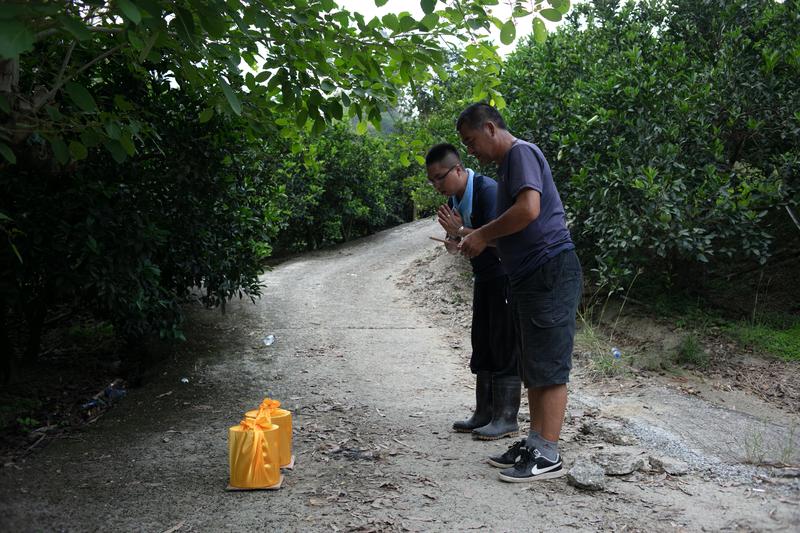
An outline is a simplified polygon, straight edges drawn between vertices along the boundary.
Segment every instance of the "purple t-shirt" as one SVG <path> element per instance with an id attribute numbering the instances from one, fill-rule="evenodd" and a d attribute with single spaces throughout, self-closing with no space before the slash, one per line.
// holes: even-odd
<path id="1" fill-rule="evenodd" d="M 516 140 L 500 165 L 497 192 L 497 216 L 501 215 L 512 206 L 518 194 L 527 188 L 540 192 L 540 214 L 533 222 L 520 231 L 498 239 L 497 247 L 506 272 L 512 281 L 521 279 L 562 251 L 574 248 L 568 228 L 562 202 L 553 180 L 550 168 L 541 150 L 535 144 Z"/>

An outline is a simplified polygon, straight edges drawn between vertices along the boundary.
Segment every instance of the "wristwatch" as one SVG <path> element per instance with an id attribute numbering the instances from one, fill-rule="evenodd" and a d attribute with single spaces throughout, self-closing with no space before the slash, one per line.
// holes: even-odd
<path id="1" fill-rule="evenodd" d="M 457 231 L 457 235 L 462 236 L 463 236 L 462 231 L 463 233 L 464 227 L 462 224 L 458 229 Z"/>

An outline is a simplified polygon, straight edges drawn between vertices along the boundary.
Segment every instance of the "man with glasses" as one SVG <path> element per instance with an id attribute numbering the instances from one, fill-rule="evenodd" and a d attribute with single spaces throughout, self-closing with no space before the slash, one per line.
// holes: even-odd
<path id="1" fill-rule="evenodd" d="M 473 315 L 471 332 L 472 350 L 470 369 L 476 376 L 476 407 L 470 419 L 455 422 L 452 427 L 459 432 L 471 432 L 476 439 L 493 440 L 518 434 L 517 414 L 519 409 L 521 384 L 516 368 L 514 323 L 506 297 L 508 280 L 496 253 L 491 247 L 472 258 L 471 263 L 474 277 L 473 298 Z M 456 253 L 459 240 L 493 219 L 495 214 L 496 182 L 490 178 L 476 174 L 462 165 L 457 149 L 452 144 L 440 144 L 431 148 L 426 157 L 426 168 L 430 183 L 440 193 L 449 198 L 438 210 L 438 221 L 447 234 L 445 246 L 450 253 Z"/>
<path id="2" fill-rule="evenodd" d="M 459 117 L 456 126 L 462 141 L 470 153 L 484 163 L 492 162 L 498 165 L 497 218 L 465 236 L 458 246 L 467 257 L 477 257 L 494 241 L 511 284 L 510 297 L 517 320 L 517 331 L 520 348 L 519 373 L 528 391 L 531 425 L 529 437 L 516 443 L 505 453 L 489 458 L 490 465 L 503 469 L 499 474 L 502 481 L 523 482 L 559 477 L 564 474 L 558 443 L 567 402 L 567 391 L 576 324 L 576 312 L 582 289 L 582 272 L 566 222 L 565 212 L 547 161 L 538 146 L 513 137 L 495 108 L 483 103 L 468 106 Z"/>

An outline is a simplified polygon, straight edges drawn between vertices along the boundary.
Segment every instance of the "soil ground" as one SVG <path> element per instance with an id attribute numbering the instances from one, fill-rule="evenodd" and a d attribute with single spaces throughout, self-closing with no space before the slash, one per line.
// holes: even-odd
<path id="1" fill-rule="evenodd" d="M 757 387 L 711 371 L 705 375 L 639 372 L 598 379 L 586 347 L 579 345 L 561 448 L 567 466 L 613 452 L 623 458 L 642 459 L 645 467 L 623 476 L 604 476 L 605 490 L 589 491 L 568 484 L 566 477 L 534 484 L 505 484 L 484 460 L 514 441 L 481 442 L 450 430 L 451 421 L 467 415 L 474 401 L 473 380 L 467 368 L 470 283 L 463 259 L 445 254 L 427 236 L 440 233 L 432 220 L 422 220 L 326 251 L 302 255 L 279 265 L 265 275 L 265 296 L 254 304 L 234 301 L 225 313 L 189 310 L 189 342 L 178 348 L 168 368 L 119 402 L 93 423 L 46 441 L 31 453 L 9 460 L 0 471 L 0 528 L 5 531 L 214 531 L 218 530 L 333 531 L 567 530 L 586 531 L 783 531 L 800 529 L 800 484 L 798 469 L 783 466 L 800 463 L 800 442 L 797 406 L 752 393 Z M 277 398 L 294 413 L 296 465 L 278 491 L 227 492 L 227 430 L 266 396 Z M 659 471 L 650 457 L 683 461 L 689 472 L 678 476 Z M 632 343 L 641 341 L 645 327 L 633 322 L 620 326 Z M 261 341 L 269 333 L 276 339 L 269 347 Z M 523 405 L 520 429 L 528 429 Z M 777 371 L 798 373 L 791 365 Z"/>

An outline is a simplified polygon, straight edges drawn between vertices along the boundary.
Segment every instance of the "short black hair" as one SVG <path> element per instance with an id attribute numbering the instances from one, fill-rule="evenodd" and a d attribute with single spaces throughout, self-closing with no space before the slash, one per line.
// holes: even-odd
<path id="1" fill-rule="evenodd" d="M 458 151 L 456 147 L 449 143 L 441 143 L 432 147 L 428 152 L 425 159 L 426 167 L 441 162 L 451 156 L 459 163 L 461 163 L 461 159 Z"/>
<path id="2" fill-rule="evenodd" d="M 484 125 L 487 121 L 493 121 L 495 125 L 504 130 L 508 129 L 502 117 L 496 108 L 484 102 L 481 102 L 472 104 L 462 111 L 458 118 L 455 129 L 460 130 L 462 126 L 466 126 L 470 129 L 478 129 Z"/>

